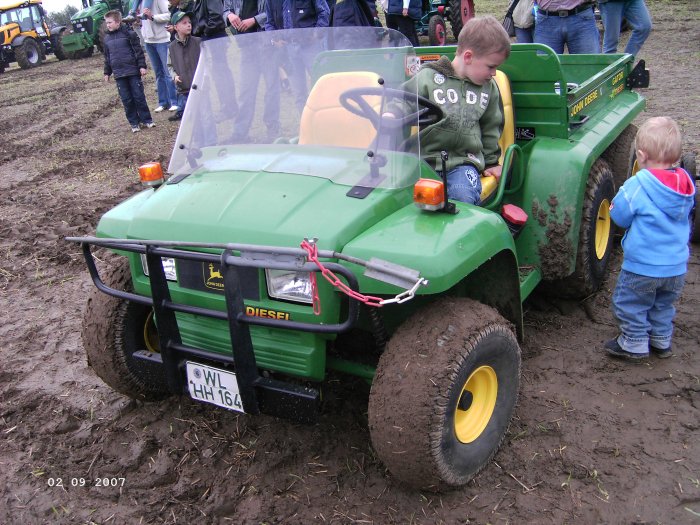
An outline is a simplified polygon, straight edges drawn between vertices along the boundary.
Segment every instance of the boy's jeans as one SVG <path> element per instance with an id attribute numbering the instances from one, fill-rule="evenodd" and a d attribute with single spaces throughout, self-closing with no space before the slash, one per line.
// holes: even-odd
<path id="1" fill-rule="evenodd" d="M 570 54 L 596 54 L 600 52 L 599 33 L 592 8 L 588 9 L 579 13 L 564 17 L 544 15 L 540 9 L 537 13 L 534 36 L 534 42 L 550 46 L 558 54 L 563 54 L 565 43 Z"/>
<path id="2" fill-rule="evenodd" d="M 155 74 L 159 105 L 166 109 L 171 107 L 177 105 L 177 95 L 175 86 L 167 68 L 167 58 L 169 42 L 163 43 L 145 43 L 145 48 L 148 55 Z"/>
<path id="3" fill-rule="evenodd" d="M 619 344 L 626 352 L 648 354 L 650 344 L 659 349 L 670 348 L 675 312 L 674 302 L 680 297 L 684 284 L 684 275 L 662 278 L 642 276 L 622 269 L 619 274 L 616 287 L 613 294 L 613 303 L 614 313 L 620 324 L 621 335 L 617 339 Z"/>
<path id="4" fill-rule="evenodd" d="M 469 165 L 462 165 L 454 168 L 447 173 L 447 189 L 448 199 L 472 204 L 479 205 L 481 201 L 480 197 L 482 189 L 480 178 L 480 174 L 476 167 Z"/>
<path id="5" fill-rule="evenodd" d="M 625 0 L 623 1 L 610 1 L 599 4 L 600 11 L 604 27 L 603 53 L 617 53 L 621 24 L 624 16 L 632 28 L 632 33 L 624 52 L 637 56 L 652 28 L 652 22 L 644 0 Z"/>
<path id="6" fill-rule="evenodd" d="M 144 92 L 143 83 L 139 74 L 115 79 L 120 97 L 124 106 L 127 119 L 132 128 L 138 126 L 140 122 L 146 124 L 152 122 L 152 118 L 147 103 Z"/>

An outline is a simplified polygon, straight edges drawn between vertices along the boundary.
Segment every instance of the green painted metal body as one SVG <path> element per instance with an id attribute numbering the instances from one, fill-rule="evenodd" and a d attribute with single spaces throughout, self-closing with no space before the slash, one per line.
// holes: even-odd
<path id="1" fill-rule="evenodd" d="M 116 0 L 97 0 L 76 13 L 71 18 L 71 26 L 63 36 L 62 41 L 63 48 L 66 53 L 74 53 L 91 48 L 98 43 L 100 27 L 107 12 L 114 9 L 119 10 L 124 16 L 128 8 L 128 1 Z"/>
<path id="2" fill-rule="evenodd" d="M 515 45 L 509 59 L 500 67 L 511 79 L 517 138 L 506 159 L 512 159 L 511 173 L 503 179 L 498 195 L 481 208 L 457 202 L 457 215 L 422 211 L 412 203 L 412 186 L 373 190 L 364 200 L 347 197 L 348 186 L 320 177 L 235 168 L 245 164 L 241 153 L 220 149 L 221 169 L 201 170 L 155 189 L 147 189 L 105 214 L 97 229 L 100 237 L 171 240 L 222 243 L 228 242 L 297 247 L 304 237 L 319 237 L 319 247 L 364 259 L 379 258 L 416 269 L 430 282 L 412 302 L 381 308 L 389 334 L 417 308 L 444 294 L 469 296 L 494 306 L 522 332 L 522 302 L 542 279 L 563 278 L 574 270 L 583 198 L 590 166 L 644 107 L 644 100 L 624 86 L 633 63 L 629 55 L 558 56 L 542 45 Z M 361 359 L 326 357 L 328 345 L 336 336 L 257 327 L 250 328 L 258 367 L 316 381 L 323 380 L 328 369 L 337 369 L 370 379 L 372 371 Z M 338 291 L 319 279 L 322 314 L 315 316 L 310 305 L 271 300 L 266 293 L 265 272 L 259 271 L 260 300 L 246 300 L 246 306 L 287 313 L 293 320 L 317 323 L 337 323 L 344 307 Z M 178 313 L 183 343 L 230 355 L 230 338 L 225 322 Z M 339 148 L 305 147 L 292 144 L 260 147 L 259 154 L 282 157 L 292 149 L 310 166 L 320 165 L 325 170 L 355 169 Z M 178 283 L 171 283 L 172 300 L 225 311 L 222 295 L 184 288 Z M 498 211 L 505 202 L 522 207 L 531 218 L 515 240 Z M 362 293 L 391 297 L 403 289 L 362 276 L 362 268 L 346 263 L 357 275 Z M 136 293 L 150 295 L 149 283 L 138 257 L 132 256 L 131 265 Z M 550 236 L 553 231 L 570 247 L 553 255 Z M 418 49 L 418 55 L 454 54 L 452 47 Z M 436 178 L 435 172 L 423 162 L 417 176 Z M 556 93 L 555 84 L 577 83 L 569 93 Z M 368 326 L 361 318 L 361 329 Z"/>

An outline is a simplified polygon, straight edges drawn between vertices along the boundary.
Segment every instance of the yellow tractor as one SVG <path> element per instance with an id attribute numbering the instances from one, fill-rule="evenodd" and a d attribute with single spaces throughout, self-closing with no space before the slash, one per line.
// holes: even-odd
<path id="1" fill-rule="evenodd" d="M 60 29 L 51 31 L 46 18 L 46 13 L 41 4 L 41 0 L 0 0 L 0 74 L 11 63 L 16 61 L 22 69 L 28 69 L 39 65 L 46 57 L 47 53 L 54 53 L 60 61 L 66 57 L 56 40 L 60 33 Z"/>

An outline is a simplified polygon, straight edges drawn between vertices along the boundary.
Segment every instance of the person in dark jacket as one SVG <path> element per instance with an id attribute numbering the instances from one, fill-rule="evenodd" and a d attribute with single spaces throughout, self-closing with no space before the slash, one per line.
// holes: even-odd
<path id="1" fill-rule="evenodd" d="M 155 126 L 150 113 L 145 96 L 142 79 L 146 72 L 146 60 L 137 34 L 127 26 L 121 23 L 122 17 L 120 11 L 114 10 L 106 13 L 105 18 L 107 32 L 104 39 L 104 78 L 105 82 L 109 81 L 110 76 L 114 76 L 127 118 L 133 133 L 140 132 L 140 125 L 150 128 Z"/>
<path id="2" fill-rule="evenodd" d="M 300 28 L 328 27 L 329 21 L 330 9 L 326 0 L 267 0 L 267 20 L 265 26 L 266 31 L 285 29 Z M 289 74 L 289 80 L 295 95 L 296 104 L 301 114 L 304 107 L 308 93 L 307 80 L 307 72 L 310 72 L 316 57 L 321 50 L 321 43 L 317 40 L 308 38 L 308 33 L 305 40 L 302 36 L 290 42 L 281 41 L 272 36 L 272 41 L 280 50 L 280 55 L 284 55 L 285 49 L 289 59 L 289 64 L 284 66 Z M 288 61 L 283 59 L 282 64 Z"/>
<path id="3" fill-rule="evenodd" d="M 371 10 L 370 6 L 366 0 L 336 0 L 331 7 L 330 22 L 330 27 L 346 27 L 369 26 L 374 26 L 374 15 Z"/>
<path id="4" fill-rule="evenodd" d="M 415 25 L 416 21 L 421 19 L 422 13 L 421 0 L 388 0 L 387 6 L 385 7 L 387 27 L 398 31 L 405 35 L 414 47 L 418 47 L 419 43 Z"/>
<path id="5" fill-rule="evenodd" d="M 177 11 L 171 16 L 171 24 L 175 30 L 175 36 L 168 49 L 168 68 L 177 90 L 178 100 L 177 104 L 179 109 L 169 120 L 173 121 L 181 119 L 185 108 L 200 55 L 200 38 L 191 35 L 192 28 L 191 21 L 191 14 Z"/>
<path id="6" fill-rule="evenodd" d="M 195 0 L 193 5 L 192 18 L 192 35 L 199 37 L 203 43 L 212 39 L 225 38 L 229 36 L 223 14 L 223 0 Z M 218 77 L 231 80 L 224 82 L 219 81 L 216 86 L 217 94 L 219 100 L 219 111 L 224 111 L 231 116 L 238 112 L 235 89 L 234 77 L 229 66 L 226 52 L 227 46 L 218 43 L 209 48 L 210 57 L 222 74 Z M 203 56 L 209 56 L 206 51 Z"/>
<path id="7" fill-rule="evenodd" d="M 242 52 L 239 74 L 239 113 L 235 123 L 233 142 L 238 143 L 250 142 L 248 135 L 256 110 L 256 100 L 259 90 L 260 76 L 264 77 L 265 87 L 263 94 L 265 102 L 263 117 L 266 127 L 266 142 L 271 142 L 278 138 L 280 131 L 280 89 L 279 60 L 274 46 L 267 41 L 264 47 L 253 52 Z M 267 18 L 267 0 L 224 0 L 224 17 L 234 35 L 245 34 L 264 31 Z M 238 45 L 242 48 L 260 44 L 260 39 L 249 39 L 241 38 Z M 261 54 L 266 57 L 266 67 L 262 68 L 259 66 Z"/>

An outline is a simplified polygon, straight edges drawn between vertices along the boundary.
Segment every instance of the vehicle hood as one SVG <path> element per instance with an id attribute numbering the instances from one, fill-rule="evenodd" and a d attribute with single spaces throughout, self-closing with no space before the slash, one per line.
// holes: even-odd
<path id="1" fill-rule="evenodd" d="M 175 184 L 168 184 L 124 203 L 105 214 L 98 227 L 98 235 L 108 237 L 208 242 L 217 243 L 243 243 L 286 246 L 297 246 L 305 238 L 317 237 L 321 249 L 341 250 L 345 244 L 359 234 L 406 205 L 412 205 L 412 188 L 395 189 L 375 188 L 363 200 L 346 196 L 351 187 L 336 183 L 326 178 L 257 171 L 218 171 L 191 175 Z"/>

